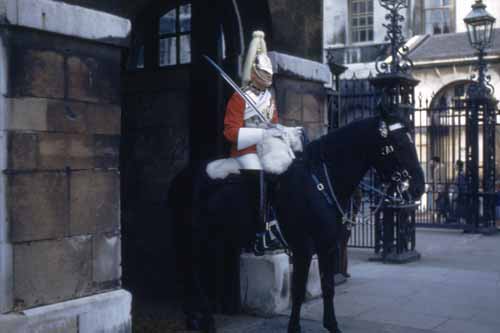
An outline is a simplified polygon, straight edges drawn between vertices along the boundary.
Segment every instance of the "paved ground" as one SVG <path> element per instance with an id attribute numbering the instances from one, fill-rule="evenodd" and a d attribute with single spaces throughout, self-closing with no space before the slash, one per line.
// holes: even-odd
<path id="1" fill-rule="evenodd" d="M 405 265 L 395 265 L 367 262 L 371 252 L 366 250 L 350 250 L 351 265 L 350 270 L 352 277 L 347 283 L 337 288 L 336 308 L 340 325 L 345 333 L 376 333 L 380 332 L 403 333 L 500 333 L 500 234 L 495 236 L 467 235 L 457 231 L 435 230 L 419 230 L 417 237 L 417 248 L 422 255 L 422 261 Z M 286 332 L 287 317 L 268 319 L 250 317 L 226 318 L 219 318 L 218 324 L 220 332 L 257 333 Z M 322 306 L 320 301 L 314 301 L 305 305 L 303 313 L 303 332 L 327 332 L 321 327 Z"/>

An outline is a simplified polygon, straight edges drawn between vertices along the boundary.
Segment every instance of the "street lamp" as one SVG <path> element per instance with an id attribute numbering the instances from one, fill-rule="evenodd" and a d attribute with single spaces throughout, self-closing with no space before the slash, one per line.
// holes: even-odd
<path id="1" fill-rule="evenodd" d="M 479 51 L 478 68 L 479 73 L 478 80 L 479 88 L 481 92 L 488 91 L 486 87 L 486 80 L 485 73 L 487 70 L 487 66 L 484 58 L 486 54 L 485 50 L 492 45 L 494 34 L 494 27 L 496 20 L 493 16 L 486 11 L 486 7 L 482 2 L 482 0 L 476 0 L 476 3 L 472 5 L 472 11 L 465 17 L 464 21 L 467 27 L 469 41 L 472 47 Z"/>
<path id="2" fill-rule="evenodd" d="M 477 81 L 471 84 L 468 91 L 468 106 L 465 111 L 466 117 L 466 174 L 468 190 L 468 211 L 466 231 L 489 233 L 496 233 L 496 152 L 497 102 L 493 97 L 494 88 L 490 82 L 491 78 L 486 75 L 487 69 L 486 54 L 485 50 L 493 44 L 495 18 L 486 11 L 486 7 L 481 0 L 477 0 L 472 6 L 472 10 L 464 19 L 467 28 L 470 45 L 478 51 L 478 59 L 477 66 L 478 74 Z M 480 150 L 479 139 L 482 131 L 482 153 L 483 167 L 482 186 L 480 186 L 480 177 L 479 172 Z"/>
<path id="3" fill-rule="evenodd" d="M 485 49 L 491 46 L 493 38 L 494 32 L 494 27 L 496 19 L 486 11 L 486 5 L 482 4 L 482 0 L 476 0 L 476 3 L 472 7 L 472 11 L 465 17 L 464 21 L 467 27 L 469 40 L 471 46 L 480 51 Z"/>

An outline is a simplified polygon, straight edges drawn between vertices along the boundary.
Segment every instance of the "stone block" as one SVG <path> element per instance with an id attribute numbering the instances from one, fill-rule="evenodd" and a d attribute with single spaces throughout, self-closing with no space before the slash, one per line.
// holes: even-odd
<path id="1" fill-rule="evenodd" d="M 72 169 L 91 169 L 94 165 L 94 141 L 93 137 L 85 135 L 70 135 L 68 143 L 69 144 L 68 151 L 69 162 L 66 164 Z"/>
<path id="2" fill-rule="evenodd" d="M 120 63 L 107 60 L 88 57 L 81 57 L 73 56 L 68 58 L 68 94 L 71 99 L 81 101 L 107 103 L 118 103 L 120 99 Z"/>
<path id="3" fill-rule="evenodd" d="M 314 122 L 319 123 L 323 120 L 321 116 L 322 114 L 322 110 L 320 106 L 320 102 L 318 99 L 318 97 L 310 94 L 305 94 L 303 97 L 303 118 L 304 122 Z"/>
<path id="4" fill-rule="evenodd" d="M 37 165 L 38 138 L 36 134 L 26 133 L 11 132 L 8 136 L 8 169 L 15 170 L 23 170 L 36 169 Z"/>
<path id="5" fill-rule="evenodd" d="M 94 80 L 99 67 L 97 61 L 92 58 L 83 59 L 78 57 L 70 57 L 68 60 L 68 76 L 69 84 L 68 91 L 70 98 L 82 101 L 97 102 L 99 101 L 96 82 Z"/>
<path id="6" fill-rule="evenodd" d="M 67 1 L 63 2 L 50 0 L 13 0 L 11 1 L 3 1 L 7 6 L 5 13 L 5 19 L 11 24 L 26 27 L 37 30 L 41 30 L 69 36 L 97 41 L 100 43 L 108 43 L 125 47 L 129 45 L 127 42 L 131 27 L 131 21 L 125 18 L 109 14 L 111 11 L 116 12 L 117 7 L 116 4 L 101 4 L 100 1 L 87 0 L 81 1 Z M 97 10 L 81 7 L 86 6 L 97 7 Z M 69 5 L 70 2 L 76 3 L 77 5 Z M 0 4 L 0 15 L 2 14 Z"/>
<path id="7" fill-rule="evenodd" d="M 46 118 L 47 127 L 48 131 L 58 132 L 79 133 L 84 133 L 87 129 L 87 112 L 90 106 L 86 103 L 70 102 L 64 101 L 52 100 L 47 103 Z"/>
<path id="8" fill-rule="evenodd" d="M 7 175 L 0 173 L 0 244 L 9 243 L 10 241 L 10 237 L 9 222 L 7 216 L 8 216 L 7 211 L 7 194 L 6 196 L 7 186 L 6 184 L 7 180 Z"/>
<path id="9" fill-rule="evenodd" d="M 304 126 L 308 134 L 309 138 L 311 141 L 316 139 L 324 135 L 327 131 L 327 127 L 326 125 L 318 124 L 307 124 Z"/>
<path id="10" fill-rule="evenodd" d="M 96 302 L 90 311 L 82 313 L 79 317 L 79 333 L 91 333 L 95 332 L 108 333 L 131 333 L 132 329 L 131 324 L 131 306 L 132 298 L 131 294 L 123 290 L 120 290 L 95 296 Z"/>
<path id="11" fill-rule="evenodd" d="M 17 96 L 60 98 L 64 98 L 64 58 L 61 54 L 51 51 L 34 50 L 18 49 L 13 60 L 14 68 L 12 69 L 16 72 L 14 90 Z"/>
<path id="12" fill-rule="evenodd" d="M 26 319 L 23 315 L 19 314 L 6 314 L 4 315 L 0 314 L 0 332 L 5 333 L 27 333 L 27 323 Z"/>
<path id="13" fill-rule="evenodd" d="M 85 135 L 58 133 L 39 133 L 39 163 L 38 167 L 41 169 L 58 170 L 64 169 L 68 167 L 72 169 L 87 169 L 92 168 L 94 164 L 93 147 L 94 145 L 92 136 Z"/>
<path id="14" fill-rule="evenodd" d="M 8 188 L 9 220 L 11 224 L 11 238 L 12 242 L 32 241 L 37 240 L 58 238 L 66 235 L 68 226 L 68 186 L 66 174 L 61 173 L 28 173 L 8 176 Z"/>
<path id="15" fill-rule="evenodd" d="M 78 317 L 74 316 L 69 318 L 50 320 L 46 322 L 38 323 L 33 324 L 28 326 L 29 331 L 35 333 L 78 333 Z"/>
<path id="16" fill-rule="evenodd" d="M 14 245 L 14 295 L 17 307 L 22 309 L 44 304 L 50 304 L 87 295 L 90 291 L 92 276 L 92 241 L 90 235 L 49 241 L 42 241 L 18 244 Z"/>
<path id="17" fill-rule="evenodd" d="M 94 138 L 94 150 L 95 157 L 94 164 L 96 168 L 109 169 L 118 169 L 119 165 L 120 139 L 120 135 L 95 135 Z"/>
<path id="18" fill-rule="evenodd" d="M 120 215 L 120 185 L 119 174 L 115 172 L 91 171 L 81 171 L 72 173 L 71 177 L 70 218 L 71 222 L 70 225 L 71 235 L 92 234 L 99 232 L 115 232 L 119 229 Z"/>
<path id="19" fill-rule="evenodd" d="M 8 132 L 0 130 L 0 170 L 4 170 L 7 169 L 8 161 Z"/>
<path id="20" fill-rule="evenodd" d="M 93 281 L 99 283 L 119 280 L 121 276 L 121 241 L 119 236 L 96 235 L 93 240 Z"/>
<path id="21" fill-rule="evenodd" d="M 62 133 L 39 133 L 39 145 L 38 149 L 39 157 L 39 163 L 38 167 L 41 169 L 46 169 L 61 170 L 65 168 L 67 164 L 68 155 L 67 154 L 68 146 L 67 139 L 67 135 Z"/>
<path id="22" fill-rule="evenodd" d="M 119 106 L 108 104 L 110 105 L 95 104 L 97 105 L 91 105 L 88 110 L 88 119 L 89 131 L 95 134 L 118 135 L 121 133 L 121 109 Z"/>
<path id="23" fill-rule="evenodd" d="M 274 72 L 280 76 L 284 76 L 302 80 L 319 82 L 323 84 L 331 82 L 331 72 L 328 66 L 319 62 L 308 60 L 303 57 L 298 57 L 276 52 L 269 52 L 269 55 L 272 61 Z M 296 36 L 288 40 L 296 40 Z"/>
<path id="24" fill-rule="evenodd" d="M 8 312 L 12 310 L 13 304 L 13 276 L 12 247 L 10 244 L 0 243 L 0 314 Z"/>
<path id="25" fill-rule="evenodd" d="M 60 332 L 69 333 L 79 332 L 80 333 L 131 333 L 131 294 L 124 290 L 117 290 L 90 296 L 84 297 L 54 304 L 41 306 L 23 311 L 19 314 L 0 315 L 0 332 L 5 333 L 56 333 Z"/>
<path id="26" fill-rule="evenodd" d="M 42 131 L 47 131 L 47 99 L 39 98 L 13 98 L 8 100 L 8 104 L 9 106 L 6 113 L 6 130 Z"/>
<path id="27" fill-rule="evenodd" d="M 311 300 L 319 297 L 322 295 L 321 284 L 321 280 L 319 270 L 319 265 L 318 260 L 315 256 L 311 262 L 306 289 L 306 300 Z"/>
<path id="28" fill-rule="evenodd" d="M 289 258 L 286 254 L 265 255 L 260 257 L 248 254 L 241 255 L 240 268 L 240 273 L 242 305 L 245 311 L 263 316 L 271 316 L 279 314 L 290 306 L 290 299 L 291 295 L 290 286 L 291 280 Z"/>
<path id="29" fill-rule="evenodd" d="M 279 109 L 280 117 L 285 118 L 289 121 L 293 121 L 300 122 L 302 121 L 302 97 L 300 93 L 294 91 L 290 91 L 286 93 L 285 109 Z"/>

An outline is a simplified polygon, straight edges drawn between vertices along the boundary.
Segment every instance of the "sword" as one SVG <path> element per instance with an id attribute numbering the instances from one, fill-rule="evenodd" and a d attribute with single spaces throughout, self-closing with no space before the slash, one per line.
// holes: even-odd
<path id="1" fill-rule="evenodd" d="M 202 56 L 207 60 L 207 62 L 210 64 L 214 67 L 217 72 L 235 91 L 239 95 L 252 107 L 261 120 L 265 122 L 266 124 L 270 125 L 270 123 L 258 109 L 254 103 L 241 89 L 229 76 L 229 75 L 225 73 L 223 69 L 219 66 L 209 57 L 205 55 Z"/>

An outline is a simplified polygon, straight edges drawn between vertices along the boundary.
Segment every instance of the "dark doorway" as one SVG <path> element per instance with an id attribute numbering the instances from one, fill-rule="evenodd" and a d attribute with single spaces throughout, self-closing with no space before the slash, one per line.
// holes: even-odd
<path id="1" fill-rule="evenodd" d="M 212 69 L 202 60 L 201 55 L 208 55 L 222 66 L 234 78 L 238 78 L 242 52 L 243 36 L 240 19 L 235 0 L 210 1 L 155 1 L 133 20 L 132 48 L 124 55 L 122 80 L 123 102 L 121 155 L 122 247 L 123 288 L 132 291 L 134 302 L 134 327 L 137 332 L 163 332 L 169 329 L 182 329 L 181 302 L 183 278 L 178 268 L 186 259 L 176 245 L 178 241 L 182 242 L 176 233 L 177 227 L 168 204 L 170 183 L 189 163 L 225 155 L 225 148 L 222 134 L 224 107 L 229 92 Z"/>

